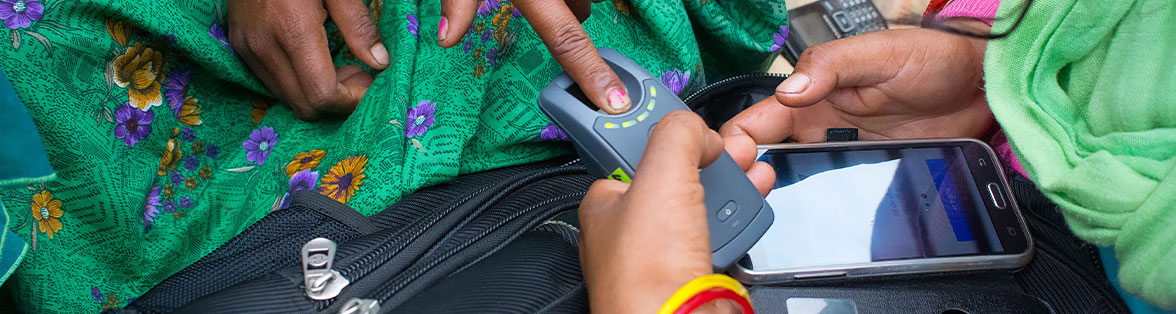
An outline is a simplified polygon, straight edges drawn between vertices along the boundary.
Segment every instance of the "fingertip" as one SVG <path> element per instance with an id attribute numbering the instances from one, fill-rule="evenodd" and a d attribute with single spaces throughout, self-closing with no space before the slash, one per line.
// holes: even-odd
<path id="1" fill-rule="evenodd" d="M 805 92 L 811 84 L 811 78 L 807 75 L 803 73 L 794 73 L 777 87 L 776 92 L 777 94 L 790 95 L 796 95 Z"/>
<path id="2" fill-rule="evenodd" d="M 378 69 L 385 69 L 389 64 L 389 54 L 385 46 L 382 42 L 376 42 L 369 50 L 376 64 L 368 64 L 372 67 Z"/>
<path id="3" fill-rule="evenodd" d="M 439 21 L 438 38 L 439 43 L 444 47 L 445 47 L 446 40 L 448 36 L 449 25 L 448 18 L 444 16 L 442 16 Z"/>
<path id="4" fill-rule="evenodd" d="M 723 138 L 725 145 L 725 149 L 735 162 L 745 171 L 749 170 L 755 160 L 757 152 L 755 140 L 750 137 L 742 134 L 738 135 L 727 136 Z"/>
<path id="5" fill-rule="evenodd" d="M 774 168 L 770 165 L 764 162 L 755 162 L 746 172 L 749 179 L 756 187 L 758 191 L 761 195 L 766 196 L 771 190 L 774 187 L 776 174 Z"/>
<path id="6" fill-rule="evenodd" d="M 605 93 L 608 94 L 605 108 L 603 108 L 608 114 L 620 114 L 628 111 L 632 105 L 631 99 L 623 87 L 612 87 Z"/>

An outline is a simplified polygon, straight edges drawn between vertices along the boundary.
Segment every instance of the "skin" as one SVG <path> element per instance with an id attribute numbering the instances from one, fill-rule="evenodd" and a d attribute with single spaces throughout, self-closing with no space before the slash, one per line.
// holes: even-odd
<path id="1" fill-rule="evenodd" d="M 602 179 L 592 186 L 579 211 L 582 233 L 581 260 L 588 285 L 592 310 L 602 313 L 654 313 L 671 294 L 691 279 L 711 272 L 705 209 L 696 169 L 711 162 L 718 153 L 717 145 L 723 145 L 765 195 L 774 180 L 774 170 L 762 163 L 753 163 L 756 144 L 777 143 L 790 136 L 802 142 L 822 141 L 825 129 L 831 127 L 857 127 L 863 139 L 934 137 L 978 137 L 993 125 L 992 116 L 984 99 L 982 65 L 985 42 L 930 30 L 918 29 L 875 32 L 810 47 L 799 60 L 794 76 L 779 86 L 779 92 L 730 120 L 722 129 L 724 141 L 715 140 L 698 118 L 685 113 L 664 117 L 653 134 L 632 185 Z M 695 313 L 738 313 L 732 305 L 715 302 Z M 985 25 L 968 22 L 952 26 L 984 31 Z M 798 75 L 808 76 L 808 84 L 795 84 Z"/>
<path id="2" fill-rule="evenodd" d="M 581 224 L 581 262 L 587 283 L 592 311 L 599 313 L 654 313 L 680 287 L 694 278 L 712 273 L 711 258 L 703 191 L 697 170 L 708 165 L 721 155 L 724 145 L 720 136 L 706 127 L 702 119 L 693 113 L 681 111 L 664 116 L 654 129 L 632 185 L 612 180 L 600 180 L 592 185 L 578 212 Z M 775 179 L 775 174 L 768 164 L 746 159 L 737 161 L 749 169 L 747 175 L 762 193 L 768 191 Z M 730 313 L 737 310 L 730 302 L 712 302 L 694 313 Z"/>
<path id="3" fill-rule="evenodd" d="M 230 42 L 246 64 L 274 96 L 289 104 L 296 116 L 308 120 L 331 116 L 348 115 L 353 111 L 373 81 L 373 77 L 356 66 L 335 67 L 328 50 L 324 23 L 329 17 L 338 26 L 351 52 L 368 66 L 380 70 L 387 68 L 389 55 L 368 8 L 362 0 L 236 0 L 228 2 L 228 36 Z M 624 91 L 624 85 L 599 56 L 591 40 L 580 23 L 590 16 L 590 0 L 525 0 L 514 3 L 556 59 L 579 85 L 596 106 L 611 114 L 623 113 L 629 109 L 631 101 L 626 92 L 617 93 L 613 90 Z M 444 26 L 438 29 L 438 45 L 448 48 L 458 45 L 471 24 L 482 1 L 474 0 L 441 0 Z"/>

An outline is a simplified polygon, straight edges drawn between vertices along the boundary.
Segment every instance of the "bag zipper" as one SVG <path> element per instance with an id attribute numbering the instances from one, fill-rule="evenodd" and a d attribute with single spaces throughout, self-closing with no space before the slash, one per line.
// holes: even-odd
<path id="1" fill-rule="evenodd" d="M 316 238 L 304 244 L 301 251 L 304 285 L 307 296 L 315 300 L 324 300 L 333 298 L 339 294 L 350 282 L 339 274 L 336 270 L 332 269 L 336 247 L 335 242 L 325 238 Z"/>
<path id="2" fill-rule="evenodd" d="M 387 300 L 405 286 L 437 265 L 455 255 L 516 219 L 537 209 L 552 206 L 548 212 L 560 212 L 571 208 L 577 205 L 586 193 L 582 192 L 577 192 L 556 197 L 513 213 L 509 216 L 461 243 L 437 257 L 431 259 L 429 263 L 415 267 L 415 270 L 406 270 L 410 275 L 400 280 L 387 283 L 383 285 L 372 294 L 375 300 Z M 504 245 L 510 241 L 504 241 Z"/>
<path id="3" fill-rule="evenodd" d="M 380 242 L 384 244 L 366 253 L 359 259 L 342 267 L 330 270 L 338 275 L 336 279 L 341 279 L 334 285 L 340 285 L 339 290 L 333 294 L 320 294 L 320 298 L 313 297 L 316 309 L 320 311 L 329 306 L 345 285 L 340 283 L 344 281 L 348 282 L 365 276 L 380 265 L 389 261 L 408 245 L 410 244 L 408 240 L 419 237 L 423 232 L 445 217 L 454 210 L 476 197 L 496 187 L 500 187 L 501 191 L 487 200 L 485 204 L 479 207 L 488 207 L 487 204 L 492 204 L 507 196 L 506 191 L 512 191 L 541 179 L 559 175 L 575 174 L 587 172 L 581 167 L 577 167 L 573 161 L 562 166 L 550 169 L 546 169 L 511 182 L 505 186 L 485 186 L 463 197 L 448 208 L 432 213 L 423 224 L 413 224 L 403 231 L 390 234 L 387 239 Z M 310 289 L 308 288 L 307 292 L 310 297 Z M 326 282 L 336 282 L 331 279 Z"/>
<path id="4" fill-rule="evenodd" d="M 785 74 L 771 73 L 755 73 L 751 74 L 746 74 L 738 75 L 717 81 L 707 85 L 683 99 L 683 102 L 689 105 L 699 97 L 704 94 L 726 85 L 747 80 L 763 80 L 770 79 L 774 80 L 789 77 Z M 688 106 L 692 109 L 695 109 L 694 106 Z"/>

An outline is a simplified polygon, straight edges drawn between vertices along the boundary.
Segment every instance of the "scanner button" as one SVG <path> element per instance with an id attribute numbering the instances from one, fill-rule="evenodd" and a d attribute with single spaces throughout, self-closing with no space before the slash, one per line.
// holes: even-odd
<path id="1" fill-rule="evenodd" d="M 649 90 L 650 95 L 654 97 L 656 97 L 656 88 L 651 86 Z"/>
<path id="2" fill-rule="evenodd" d="M 637 121 L 639 122 L 643 121 L 648 117 L 650 113 L 647 111 L 642 113 L 637 117 Z"/>
<path id="3" fill-rule="evenodd" d="M 991 198 L 995 206 L 999 209 L 1004 209 L 1007 205 L 1006 201 L 999 187 L 996 183 L 988 183 L 987 188 Z"/>
<path id="4" fill-rule="evenodd" d="M 615 123 L 613 123 L 609 122 L 611 123 L 605 123 L 604 126 L 605 128 L 614 129 L 619 127 L 620 126 Z"/>
<path id="5" fill-rule="evenodd" d="M 719 222 L 724 222 L 734 215 L 737 211 L 738 207 L 737 203 L 733 199 L 722 206 L 716 214 L 716 217 Z"/>
<path id="6" fill-rule="evenodd" d="M 650 99 L 649 102 L 646 107 L 646 110 L 653 110 L 655 106 L 655 101 L 652 99 Z"/>
<path id="7" fill-rule="evenodd" d="M 627 128 L 632 126 L 636 124 L 636 121 L 632 120 L 630 120 L 622 122 L 621 126 L 624 128 Z"/>

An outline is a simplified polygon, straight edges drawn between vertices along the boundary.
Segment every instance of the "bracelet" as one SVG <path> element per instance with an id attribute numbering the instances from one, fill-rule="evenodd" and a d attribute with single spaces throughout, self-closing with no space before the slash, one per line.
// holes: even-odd
<path id="1" fill-rule="evenodd" d="M 750 303 L 749 298 L 742 296 L 731 290 L 720 288 L 712 288 L 696 295 L 682 304 L 673 314 L 689 314 L 701 306 L 716 300 L 722 299 L 726 299 L 734 301 L 738 304 L 742 313 L 747 314 L 754 314 L 754 310 Z"/>
<path id="2" fill-rule="evenodd" d="M 745 314 L 754 313 L 751 307 L 751 301 L 747 289 L 731 277 L 720 274 L 712 274 L 699 277 L 689 282 L 676 291 L 662 306 L 657 314 L 689 313 L 679 311 L 685 309 L 691 311 L 704 304 L 719 299 L 731 299 L 739 303 Z M 688 303 L 695 304 L 689 308 L 683 308 Z M 709 290 L 720 290 L 715 292 Z"/>

